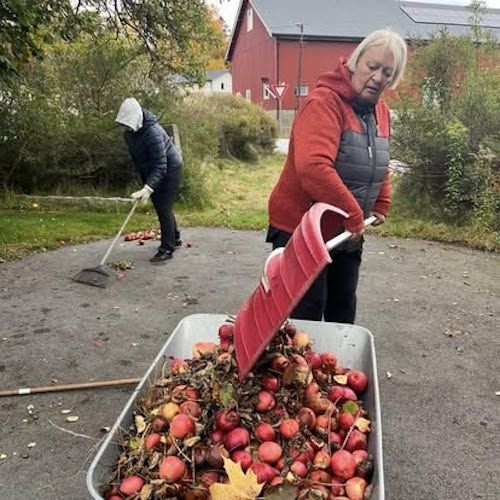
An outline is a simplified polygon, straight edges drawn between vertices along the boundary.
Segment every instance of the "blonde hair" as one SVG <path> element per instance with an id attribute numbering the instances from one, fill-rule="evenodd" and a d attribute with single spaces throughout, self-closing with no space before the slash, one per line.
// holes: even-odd
<path id="1" fill-rule="evenodd" d="M 385 46 L 390 50 L 394 58 L 395 66 L 388 88 L 395 88 L 402 77 L 405 70 L 407 59 L 407 45 L 403 38 L 397 33 L 389 29 L 381 29 L 373 32 L 363 39 L 353 52 L 347 61 L 347 65 L 350 70 L 354 71 L 360 58 L 364 53 L 368 49 L 375 46 Z"/>

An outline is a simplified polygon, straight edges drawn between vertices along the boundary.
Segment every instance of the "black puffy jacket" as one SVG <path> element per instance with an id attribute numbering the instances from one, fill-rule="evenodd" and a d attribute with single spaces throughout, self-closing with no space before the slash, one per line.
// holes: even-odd
<path id="1" fill-rule="evenodd" d="M 182 160 L 181 156 L 170 137 L 159 123 L 157 117 L 150 111 L 143 108 L 143 114 L 144 116 L 143 125 L 137 132 L 125 131 L 125 140 L 129 151 L 134 162 L 136 168 L 145 184 L 156 190 L 164 179 L 167 173 L 182 166 Z"/>

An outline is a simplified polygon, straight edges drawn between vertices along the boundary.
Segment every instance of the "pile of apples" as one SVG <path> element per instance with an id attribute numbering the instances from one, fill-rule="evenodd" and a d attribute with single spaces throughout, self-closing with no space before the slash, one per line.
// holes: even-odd
<path id="1" fill-rule="evenodd" d="M 343 368 L 333 352 L 315 352 L 309 335 L 288 322 L 275 336 L 247 378 L 239 383 L 233 343 L 233 324 L 228 322 L 219 327 L 219 343 L 199 342 L 193 346 L 193 358 L 185 360 L 170 357 L 150 393 L 135 409 L 135 424 L 122 439 L 122 450 L 113 479 L 106 492 L 107 500 L 121 500 L 125 498 L 176 498 L 190 500 L 210 499 L 210 484 L 229 482 L 224 469 L 224 456 L 239 464 L 244 472 L 251 470 L 264 485 L 261 497 L 280 489 L 292 489 L 291 498 L 305 499 L 312 498 L 335 500 L 364 500 L 370 497 L 372 487 L 370 483 L 374 468 L 373 457 L 367 453 L 370 421 L 361 399 L 368 386 L 368 376 L 361 371 Z"/>
<path id="2" fill-rule="evenodd" d="M 152 229 L 148 230 L 147 230 L 136 232 L 127 233 L 124 237 L 124 241 L 133 241 L 137 240 L 142 241 L 153 239 L 157 239 L 158 235 L 156 231 Z"/>

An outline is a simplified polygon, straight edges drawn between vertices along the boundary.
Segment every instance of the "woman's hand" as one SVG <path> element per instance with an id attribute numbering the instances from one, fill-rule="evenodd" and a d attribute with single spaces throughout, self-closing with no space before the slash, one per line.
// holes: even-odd
<path id="1" fill-rule="evenodd" d="M 377 226 L 382 224 L 384 223 L 386 218 L 385 215 L 382 214 L 378 212 L 373 211 L 370 215 L 374 216 L 378 219 L 376 221 L 372 223 L 373 226 Z"/>

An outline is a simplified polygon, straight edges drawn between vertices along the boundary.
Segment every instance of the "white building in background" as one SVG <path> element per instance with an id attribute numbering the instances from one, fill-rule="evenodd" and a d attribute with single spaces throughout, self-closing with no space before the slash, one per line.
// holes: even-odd
<path id="1" fill-rule="evenodd" d="M 206 96 L 209 96 L 220 93 L 227 93 L 232 94 L 232 76 L 230 70 L 222 70 L 208 71 L 206 74 L 206 83 L 201 88 L 183 75 L 173 75 L 172 80 L 178 87 L 183 88 L 185 92 L 200 93 Z"/>
<path id="2" fill-rule="evenodd" d="M 209 96 L 218 93 L 227 93 L 232 94 L 232 76 L 230 70 L 218 70 L 206 72 L 207 81 L 201 90 L 202 94 Z"/>

